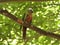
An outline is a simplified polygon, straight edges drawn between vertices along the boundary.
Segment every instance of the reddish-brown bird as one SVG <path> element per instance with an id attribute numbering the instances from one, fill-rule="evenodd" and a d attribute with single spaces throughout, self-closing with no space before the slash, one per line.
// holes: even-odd
<path id="1" fill-rule="evenodd" d="M 32 20 L 32 15 L 33 11 L 32 8 L 29 8 L 27 14 L 24 16 L 23 21 L 29 23 L 27 24 L 31 24 Z M 26 33 L 27 27 L 23 26 L 23 30 L 22 28 L 23 32 L 23 38 L 25 41 L 26 37 Z"/>

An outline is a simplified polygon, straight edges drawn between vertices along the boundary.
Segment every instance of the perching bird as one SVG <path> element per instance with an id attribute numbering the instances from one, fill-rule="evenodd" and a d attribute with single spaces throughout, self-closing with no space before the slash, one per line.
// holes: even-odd
<path id="1" fill-rule="evenodd" d="M 31 24 L 32 20 L 32 16 L 33 10 L 32 8 L 29 8 L 26 15 L 25 13 L 22 20 L 24 20 L 22 21 L 29 23 L 27 24 Z M 23 38 L 25 41 L 26 37 L 26 33 L 27 27 L 23 26 L 22 28 L 23 34 Z"/>

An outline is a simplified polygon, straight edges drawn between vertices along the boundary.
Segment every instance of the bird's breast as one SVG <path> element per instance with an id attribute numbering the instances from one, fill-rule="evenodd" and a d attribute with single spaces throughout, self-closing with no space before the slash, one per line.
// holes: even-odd
<path id="1" fill-rule="evenodd" d="M 32 15 L 28 15 L 25 20 L 25 21 L 29 23 L 32 19 Z"/>

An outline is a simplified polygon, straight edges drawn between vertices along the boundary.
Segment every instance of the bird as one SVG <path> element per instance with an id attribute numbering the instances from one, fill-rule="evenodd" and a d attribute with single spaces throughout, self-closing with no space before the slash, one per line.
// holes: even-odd
<path id="1" fill-rule="evenodd" d="M 27 15 L 25 12 L 23 18 L 22 19 L 25 23 L 30 24 L 32 23 L 32 17 L 33 9 L 31 8 L 30 7 L 27 11 Z M 23 39 L 25 40 L 26 39 L 26 35 L 27 27 L 23 26 L 22 28 L 23 34 Z"/>

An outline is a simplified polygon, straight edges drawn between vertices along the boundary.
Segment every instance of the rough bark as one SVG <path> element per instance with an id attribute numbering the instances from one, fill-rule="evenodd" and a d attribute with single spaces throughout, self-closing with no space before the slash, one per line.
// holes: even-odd
<path id="1" fill-rule="evenodd" d="M 30 1 L 55 1 L 53 0 L 0 0 L 0 4 L 2 2 L 18 2 L 25 1 L 23 2 Z"/>

